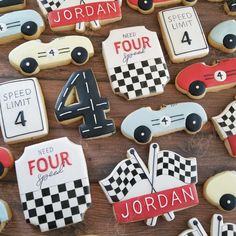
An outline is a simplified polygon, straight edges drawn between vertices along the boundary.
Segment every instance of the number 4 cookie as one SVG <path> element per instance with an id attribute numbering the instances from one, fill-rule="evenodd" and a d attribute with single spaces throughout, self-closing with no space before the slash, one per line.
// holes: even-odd
<path id="1" fill-rule="evenodd" d="M 186 61 L 197 58 L 200 58 L 205 56 L 209 53 L 209 49 L 200 21 L 196 12 L 194 8 L 190 7 L 176 7 L 178 8 L 167 9 L 159 12 L 158 17 L 164 41 L 170 58 L 173 63 L 178 63 Z"/>
<path id="2" fill-rule="evenodd" d="M 0 84 L 0 111 L 1 115 L 0 120 L 1 128 L 3 137 L 5 142 L 9 144 L 30 140 L 42 137 L 48 134 L 48 123 L 44 100 L 40 86 L 36 78 L 28 78 L 19 80 L 11 81 Z"/>

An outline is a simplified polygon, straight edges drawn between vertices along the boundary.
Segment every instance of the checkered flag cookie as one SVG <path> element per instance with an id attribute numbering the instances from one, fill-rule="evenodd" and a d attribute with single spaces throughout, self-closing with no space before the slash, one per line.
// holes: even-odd
<path id="1" fill-rule="evenodd" d="M 40 3 L 43 5 L 45 9 L 48 13 L 52 11 L 56 10 L 60 7 L 62 3 L 66 1 L 67 0 L 40 0 Z"/>
<path id="2" fill-rule="evenodd" d="M 231 102 L 221 114 L 217 116 L 212 118 L 213 122 L 216 127 L 217 132 L 220 132 L 220 136 L 222 136 L 225 138 L 230 137 L 228 136 L 235 135 L 236 133 L 236 101 Z"/>
<path id="3" fill-rule="evenodd" d="M 198 180 L 197 175 L 197 165 L 196 158 L 187 159 L 183 157 L 176 153 L 169 151 L 162 151 L 158 154 L 157 163 L 157 177 L 161 175 L 167 175 L 172 176 L 178 179 L 187 184 L 196 183 L 197 183 Z"/>
<path id="4" fill-rule="evenodd" d="M 235 236 L 236 234 L 236 226 L 235 224 L 227 223 L 228 224 L 224 224 L 222 227 L 222 236 Z"/>
<path id="5" fill-rule="evenodd" d="M 164 86 L 168 83 L 170 79 L 168 70 L 164 58 L 155 58 L 139 62 L 129 64 L 109 69 L 109 75 L 114 93 L 122 94 L 124 96 L 129 100 L 131 100 L 143 97 L 151 96 L 155 94 L 162 93 L 164 92 Z"/>
<path id="6" fill-rule="evenodd" d="M 21 194 L 21 199 L 23 207 L 24 215 L 27 223 L 30 223 L 36 226 L 40 227 L 41 231 L 43 232 L 58 228 L 64 227 L 68 225 L 80 222 L 83 220 L 86 211 L 91 205 L 91 199 L 89 183 L 88 177 L 84 179 L 81 179 L 47 188 L 24 194 Z"/>
<path id="7" fill-rule="evenodd" d="M 128 193 L 131 188 L 135 185 L 140 183 L 140 181 L 147 179 L 148 179 L 141 166 L 137 160 L 135 156 L 133 158 L 133 155 L 130 159 L 126 159 L 120 162 L 109 176 L 100 182 L 100 184 L 109 197 L 110 202 L 112 202 L 112 203 L 121 201 Z"/>

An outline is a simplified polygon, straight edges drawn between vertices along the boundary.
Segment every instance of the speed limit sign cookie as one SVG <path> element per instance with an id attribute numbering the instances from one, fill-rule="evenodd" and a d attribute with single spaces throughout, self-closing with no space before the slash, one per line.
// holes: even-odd
<path id="1" fill-rule="evenodd" d="M 209 52 L 209 47 L 201 25 L 200 21 L 196 12 L 193 7 L 177 7 L 175 8 L 167 9 L 160 11 L 158 17 L 165 45 L 171 60 L 174 63 L 178 63 L 188 61 L 196 58 L 200 58 L 206 56 Z"/>
<path id="2" fill-rule="evenodd" d="M 18 80 L 10 81 L 0 84 L 0 115 L 1 113 L 0 123 L 3 137 L 5 142 L 9 144 L 22 142 L 42 137 L 48 134 L 48 122 L 46 110 L 44 100 L 40 86 L 36 78 L 27 78 Z"/>

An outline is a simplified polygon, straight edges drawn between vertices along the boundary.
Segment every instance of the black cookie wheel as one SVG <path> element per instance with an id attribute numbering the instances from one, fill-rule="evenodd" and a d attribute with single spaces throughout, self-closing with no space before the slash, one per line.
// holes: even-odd
<path id="1" fill-rule="evenodd" d="M 153 7 L 153 0 L 138 0 L 138 7 L 143 11 L 148 11 L 152 9 Z"/>
<path id="2" fill-rule="evenodd" d="M 229 211 L 233 210 L 236 206 L 236 198 L 231 194 L 224 194 L 220 199 L 219 203 L 220 203 L 221 208 L 227 211 Z"/>
<path id="3" fill-rule="evenodd" d="M 74 49 L 73 50 L 71 54 L 71 56 L 73 60 L 76 64 L 83 64 L 87 62 L 89 58 L 89 56 L 88 52 L 85 48 L 81 47 L 77 47 Z"/>
<path id="4" fill-rule="evenodd" d="M 25 23 L 21 26 L 21 31 L 24 35 L 28 36 L 32 36 L 37 33 L 38 29 L 38 25 L 36 23 L 32 21 L 29 21 Z"/>
<path id="5" fill-rule="evenodd" d="M 223 44 L 225 48 L 230 49 L 234 49 L 236 46 L 236 35 L 232 34 L 228 34 L 224 37 L 223 42 Z"/>
<path id="6" fill-rule="evenodd" d="M 25 73 L 27 74 L 31 74 L 34 73 L 38 66 L 38 65 L 37 61 L 33 58 L 27 58 L 23 59 L 20 65 L 21 70 Z"/>
<path id="7" fill-rule="evenodd" d="M 144 126 L 140 126 L 136 128 L 134 132 L 134 137 L 137 142 L 142 143 L 144 144 L 149 142 L 151 139 L 151 131 L 148 127 Z"/>
<path id="8" fill-rule="evenodd" d="M 4 167 L 2 163 L 0 161 L 0 177 L 3 175 L 4 171 Z"/>
<path id="9" fill-rule="evenodd" d="M 189 115 L 187 116 L 189 117 L 187 117 L 185 125 L 187 130 L 192 133 L 194 133 L 200 130 L 202 125 L 202 118 L 197 114 L 193 113 Z"/>
<path id="10" fill-rule="evenodd" d="M 199 80 L 192 82 L 189 87 L 189 93 L 193 96 L 197 96 L 195 97 L 201 96 L 205 93 L 206 89 L 206 88 L 205 84 L 201 81 L 197 81 Z"/>

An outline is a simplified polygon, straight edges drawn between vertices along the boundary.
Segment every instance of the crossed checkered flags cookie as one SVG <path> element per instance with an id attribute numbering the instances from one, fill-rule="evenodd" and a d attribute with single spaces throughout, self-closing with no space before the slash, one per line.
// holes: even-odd
<path id="1" fill-rule="evenodd" d="M 128 150 L 127 155 L 128 159 L 123 160 L 119 163 L 108 177 L 100 181 L 100 184 L 110 203 L 113 203 L 140 196 L 140 189 L 142 189 L 142 195 L 158 192 L 160 189 L 158 181 L 160 176 L 166 176 L 171 184 L 171 179 L 176 178 L 181 181 L 184 185 L 197 182 L 197 164 L 195 158 L 187 159 L 171 151 L 162 151 L 160 152 L 158 144 L 155 143 L 150 145 L 149 154 L 149 171 L 138 154 L 134 149 Z M 173 211 L 168 213 L 164 214 L 164 218 L 169 222 L 175 218 Z M 147 220 L 147 225 L 153 226 L 156 224 L 158 216 Z"/>
<path id="2" fill-rule="evenodd" d="M 58 9 L 66 0 L 40 0 L 40 2 L 44 7 L 47 12 L 50 12 Z"/>

